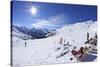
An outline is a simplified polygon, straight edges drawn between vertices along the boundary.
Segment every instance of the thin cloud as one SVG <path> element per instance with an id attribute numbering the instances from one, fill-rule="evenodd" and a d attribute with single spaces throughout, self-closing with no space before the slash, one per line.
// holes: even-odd
<path id="1" fill-rule="evenodd" d="M 66 16 L 63 14 L 58 14 L 60 15 L 53 16 L 49 18 L 49 21 L 55 24 L 61 24 L 65 22 L 65 20 Z"/>
<path id="2" fill-rule="evenodd" d="M 63 24 L 64 22 L 65 24 L 65 18 L 64 14 L 60 14 L 60 15 L 53 16 L 51 17 L 47 20 L 43 19 L 45 20 L 39 19 L 32 21 L 35 23 L 31 24 L 31 25 L 36 28 L 58 28 L 62 26 Z"/>

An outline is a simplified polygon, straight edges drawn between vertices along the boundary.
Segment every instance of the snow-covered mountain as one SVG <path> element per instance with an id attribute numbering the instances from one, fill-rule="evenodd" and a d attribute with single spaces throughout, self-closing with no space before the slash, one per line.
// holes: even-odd
<path id="1" fill-rule="evenodd" d="M 12 26 L 12 35 L 15 36 L 16 36 L 22 39 L 39 39 L 48 37 L 49 36 L 45 36 L 48 34 L 52 32 L 53 32 L 55 31 L 53 30 L 43 29 L 29 28 L 25 27 L 21 27 L 13 25 Z M 52 33 L 52 34 L 53 34 L 54 33 Z"/>
<path id="2" fill-rule="evenodd" d="M 13 46 L 13 59 L 12 57 L 13 61 L 13 64 L 16 65 L 31 65 L 46 64 L 51 64 L 66 63 L 73 63 L 77 62 L 77 59 L 72 55 L 71 50 L 74 48 L 72 47 L 76 47 L 76 51 L 77 50 L 81 47 L 83 46 L 84 47 L 88 45 L 84 44 L 84 43 L 87 39 L 87 32 L 88 32 L 90 36 L 88 37 L 94 37 L 95 33 L 97 33 L 97 22 L 95 21 L 87 21 L 85 22 L 77 23 L 69 25 L 66 25 L 59 29 L 58 29 L 53 33 L 57 34 L 55 35 L 54 36 L 41 39 L 35 39 L 21 40 L 17 42 L 13 42 L 12 46 L 13 45 L 17 44 L 16 45 L 18 46 Z M 67 43 L 68 41 L 71 46 L 68 45 L 66 46 L 63 45 Z M 73 60 L 70 60 L 70 58 L 73 58 Z M 16 31 L 20 33 L 17 29 Z M 97 56 L 96 53 L 95 56 Z M 62 42 L 61 40 L 62 37 Z"/>
<path id="3" fill-rule="evenodd" d="M 12 36 L 12 40 L 14 41 L 25 40 L 33 37 L 31 37 L 31 36 L 24 33 L 19 30 L 19 27 L 13 25 L 12 28 L 12 34 L 11 32 Z"/>

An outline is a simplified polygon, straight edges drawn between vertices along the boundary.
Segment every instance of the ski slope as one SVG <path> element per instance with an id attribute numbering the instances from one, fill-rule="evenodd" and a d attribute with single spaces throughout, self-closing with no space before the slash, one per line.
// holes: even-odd
<path id="1" fill-rule="evenodd" d="M 33 39 L 23 40 L 17 37 L 13 36 L 13 40 L 14 40 L 12 44 L 13 45 L 12 50 L 13 48 L 13 58 L 12 56 L 13 61 L 13 65 L 18 65 L 16 66 L 20 65 L 18 66 L 23 65 L 21 66 L 26 65 L 34 65 L 47 64 L 51 64 L 66 63 L 76 63 L 77 61 L 77 59 L 72 55 L 70 51 L 72 50 L 75 45 L 77 48 L 76 47 L 77 51 L 80 47 L 84 46 L 83 47 L 87 45 L 84 45 L 85 40 L 86 42 L 86 36 L 88 31 L 90 33 L 90 37 L 94 36 L 95 33 L 97 33 L 97 22 L 89 21 L 85 21 L 87 22 L 78 23 L 70 25 L 66 25 L 60 29 L 59 28 L 56 32 L 56 35 L 51 37 L 40 39 Z M 66 41 L 62 42 L 62 44 L 59 43 L 61 37 L 62 38 Z M 67 45 L 67 46 L 62 45 L 68 42 L 69 42 L 71 46 Z M 65 55 L 61 56 L 59 56 L 63 53 L 65 53 Z M 70 58 L 73 58 L 73 60 L 70 60 Z M 20 39 L 18 40 L 16 42 L 16 39 Z M 23 36 L 22 33 L 21 36 Z M 25 45 L 26 42 L 26 47 Z M 20 35 L 19 33 L 18 35 Z M 14 46 L 15 45 L 17 46 Z"/>

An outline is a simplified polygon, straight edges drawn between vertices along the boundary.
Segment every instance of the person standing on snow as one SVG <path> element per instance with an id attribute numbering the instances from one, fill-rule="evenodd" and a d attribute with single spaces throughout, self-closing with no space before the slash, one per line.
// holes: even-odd
<path id="1" fill-rule="evenodd" d="M 58 43 L 63 44 L 62 41 L 63 43 L 63 38 L 61 36 L 60 41 L 60 42 Z"/>
<path id="2" fill-rule="evenodd" d="M 26 48 L 27 45 L 26 42 L 24 43 Z"/>
<path id="3" fill-rule="evenodd" d="M 87 42 L 89 39 L 89 33 L 87 31 Z"/>

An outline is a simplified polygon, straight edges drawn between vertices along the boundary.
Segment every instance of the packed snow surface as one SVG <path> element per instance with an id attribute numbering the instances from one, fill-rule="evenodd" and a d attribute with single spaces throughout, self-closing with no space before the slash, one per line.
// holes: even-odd
<path id="1" fill-rule="evenodd" d="M 12 45 L 13 45 L 12 50 L 13 48 L 12 56 L 13 54 L 12 60 L 13 58 L 13 65 L 32 65 L 47 64 L 51 64 L 66 63 L 72 63 L 77 62 L 76 58 L 74 58 L 74 57 L 71 53 L 71 51 L 75 45 L 77 48 L 75 49 L 78 49 L 83 46 L 83 47 L 86 46 L 84 43 L 87 39 L 88 38 L 86 36 L 88 31 L 90 33 L 90 37 L 93 37 L 96 32 L 97 34 L 97 22 L 90 21 L 86 21 L 86 22 L 72 24 L 70 25 L 66 25 L 61 28 L 56 30 L 56 35 L 55 35 L 51 37 L 40 39 L 31 39 L 25 40 L 18 38 L 20 37 L 13 36 L 15 35 L 22 36 L 26 36 L 26 35 L 22 33 L 17 31 L 18 30 L 12 32 L 13 38 L 12 36 L 13 40 Z M 64 43 L 65 45 L 68 41 L 71 46 L 67 45 L 65 50 Z M 59 56 L 63 53 L 65 52 L 66 54 L 60 57 Z M 61 45 L 60 40 L 62 37 L 62 43 Z M 70 60 L 70 58 L 72 58 L 75 60 Z M 58 50 L 56 49 L 59 48 Z"/>

